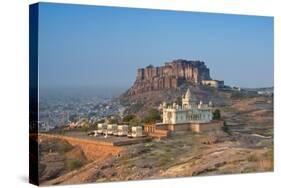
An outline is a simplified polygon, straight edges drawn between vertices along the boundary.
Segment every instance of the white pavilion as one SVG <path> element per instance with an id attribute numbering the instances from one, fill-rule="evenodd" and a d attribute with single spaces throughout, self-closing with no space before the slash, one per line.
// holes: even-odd
<path id="1" fill-rule="evenodd" d="M 163 110 L 163 124 L 177 124 L 196 123 L 208 123 L 212 121 L 213 115 L 213 106 L 211 101 L 207 104 L 203 104 L 201 100 L 198 104 L 196 98 L 192 95 L 190 90 L 188 89 L 186 93 L 182 98 L 182 104 L 181 106 L 175 103 L 172 103 L 174 104 L 168 106 L 165 102 L 161 106 Z"/>

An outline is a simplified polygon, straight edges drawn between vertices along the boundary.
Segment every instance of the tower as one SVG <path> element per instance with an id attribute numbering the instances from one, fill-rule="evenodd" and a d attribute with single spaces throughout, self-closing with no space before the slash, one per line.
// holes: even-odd
<path id="1" fill-rule="evenodd" d="M 183 108 L 188 108 L 193 106 L 196 105 L 196 100 L 192 95 L 190 89 L 188 89 L 186 93 L 182 98 L 182 104 Z"/>

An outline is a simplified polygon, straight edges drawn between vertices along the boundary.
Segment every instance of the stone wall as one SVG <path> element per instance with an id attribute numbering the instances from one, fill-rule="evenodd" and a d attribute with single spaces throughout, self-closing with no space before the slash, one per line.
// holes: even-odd
<path id="1" fill-rule="evenodd" d="M 43 134 L 39 134 L 39 139 L 41 135 L 42 136 L 50 138 L 54 138 L 66 140 L 68 142 L 72 145 L 74 146 L 78 146 L 82 149 L 86 156 L 88 160 L 103 160 L 110 156 L 114 156 L 119 154 L 123 149 L 123 148 L 115 146 L 113 146 L 113 144 L 108 142 L 104 142 L 82 139 L 67 136 L 57 135 Z"/>
<path id="2" fill-rule="evenodd" d="M 201 124 L 196 123 L 190 124 L 190 130 L 193 132 L 205 132 L 217 130 L 222 128 L 223 124 L 223 121 L 215 120 L 212 121 L 208 123 L 199 123 Z"/>
<path id="3" fill-rule="evenodd" d="M 223 125 L 223 121 L 217 120 L 212 120 L 211 122 L 207 123 L 192 123 L 174 124 L 163 124 L 161 129 L 165 129 L 171 131 L 190 131 L 198 133 L 201 132 L 205 132 L 217 130 L 221 129 Z M 164 127 L 166 128 L 163 128 Z"/>

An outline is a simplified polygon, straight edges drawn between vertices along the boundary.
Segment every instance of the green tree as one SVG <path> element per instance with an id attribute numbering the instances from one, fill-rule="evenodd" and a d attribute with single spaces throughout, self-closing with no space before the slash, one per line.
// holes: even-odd
<path id="1" fill-rule="evenodd" d="M 126 115 L 123 119 L 124 122 L 129 122 L 133 119 L 136 118 L 136 115 L 132 114 L 128 114 L 130 115 Z"/>
<path id="2" fill-rule="evenodd" d="M 71 159 L 67 161 L 67 166 L 70 170 L 74 170 L 80 168 L 82 166 L 82 162 L 79 160 L 73 159 Z"/>
<path id="3" fill-rule="evenodd" d="M 151 108 L 146 115 L 143 120 L 144 123 L 155 123 L 159 120 L 161 120 L 161 116 L 158 110 L 157 110 L 153 108 Z"/>
<path id="4" fill-rule="evenodd" d="M 229 135 L 233 135 L 232 134 L 230 130 L 229 127 L 225 121 L 222 128 L 223 131 Z"/>
<path id="5" fill-rule="evenodd" d="M 105 119 L 100 119 L 102 120 L 97 121 L 97 123 L 105 123 Z"/>
<path id="6" fill-rule="evenodd" d="M 181 97 L 177 97 L 176 103 L 180 106 L 182 106 L 182 98 Z"/>
<path id="7" fill-rule="evenodd" d="M 133 126 L 140 126 L 141 124 L 141 120 L 137 117 L 134 118 L 129 121 L 129 125 L 132 127 Z"/>
<path id="8" fill-rule="evenodd" d="M 214 120 L 218 120 L 221 119 L 221 114 L 219 109 L 216 109 L 213 113 L 213 118 Z"/>
<path id="9" fill-rule="evenodd" d="M 113 118 L 109 119 L 109 124 L 117 124 L 118 122 L 116 118 Z"/>

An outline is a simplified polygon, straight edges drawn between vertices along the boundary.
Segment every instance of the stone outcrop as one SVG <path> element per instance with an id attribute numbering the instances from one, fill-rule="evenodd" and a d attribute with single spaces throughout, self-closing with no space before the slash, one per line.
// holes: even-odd
<path id="1" fill-rule="evenodd" d="M 156 67 L 150 65 L 145 68 L 140 68 L 137 72 L 137 76 L 133 86 L 128 90 L 127 95 L 133 95 L 149 91 L 176 88 L 183 84 L 200 84 L 202 80 L 210 80 L 211 78 L 209 72 L 209 70 L 203 61 L 190 61 L 179 59 L 180 60 L 175 60 L 171 62 L 167 62 L 164 66 Z"/>

